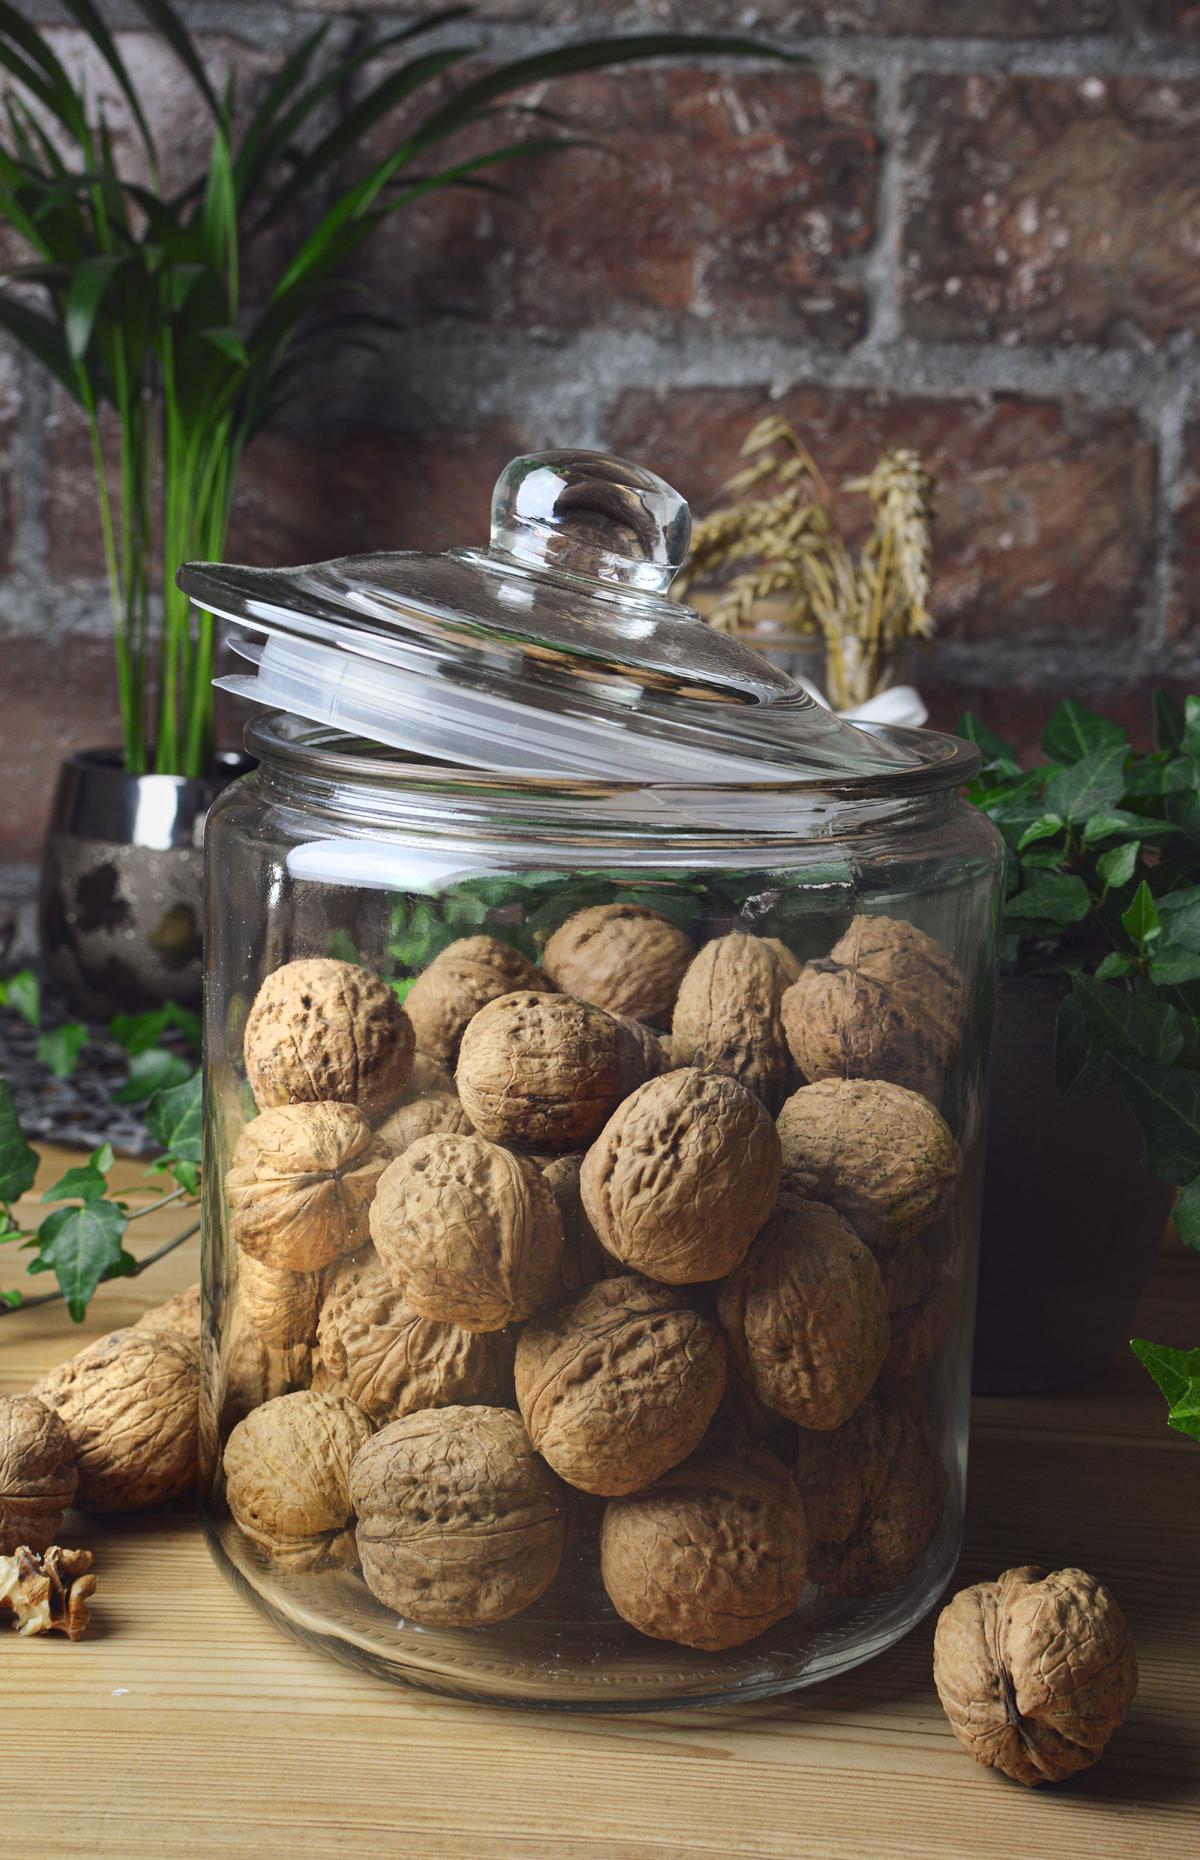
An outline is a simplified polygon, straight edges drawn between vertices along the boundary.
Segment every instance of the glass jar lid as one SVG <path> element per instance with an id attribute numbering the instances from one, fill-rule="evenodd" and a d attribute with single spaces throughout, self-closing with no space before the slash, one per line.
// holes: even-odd
<path id="1" fill-rule="evenodd" d="M 666 482 L 641 466 L 594 451 L 552 451 L 512 460 L 496 483 L 488 548 L 369 554 L 295 568 L 271 569 L 192 563 L 179 570 L 179 584 L 201 608 L 241 626 L 233 646 L 256 670 L 217 681 L 242 696 L 421 757 L 500 772 L 661 782 L 782 780 L 820 775 L 841 781 L 910 771 L 921 756 L 855 728 L 826 710 L 766 659 L 706 625 L 694 611 L 669 599 L 666 592 L 688 549 L 691 526 L 687 503 Z"/>

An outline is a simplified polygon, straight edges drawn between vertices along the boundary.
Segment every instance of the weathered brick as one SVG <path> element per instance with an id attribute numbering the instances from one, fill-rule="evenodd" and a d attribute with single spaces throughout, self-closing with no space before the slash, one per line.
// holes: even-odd
<path id="1" fill-rule="evenodd" d="M 35 858 L 40 853 L 58 762 L 73 750 L 111 744 L 119 739 L 111 644 L 106 638 L 45 638 L 38 616 L 31 616 L 31 630 L 18 642 L 0 635 L 0 653 L 3 657 L 3 726 L 0 730 L 0 862 Z"/>
<path id="2" fill-rule="evenodd" d="M 1178 490 L 1177 543 L 1169 621 L 1173 634 L 1192 645 L 1200 635 L 1200 417 L 1189 422 L 1185 435 L 1185 454 L 1184 475 Z"/>
<path id="3" fill-rule="evenodd" d="M 576 131 L 604 144 L 508 170 L 521 209 L 472 193 L 446 192 L 405 208 L 379 232 L 361 263 L 363 273 L 411 314 L 444 313 L 490 323 L 570 329 L 619 326 L 669 332 L 683 324 L 702 323 L 728 333 L 765 332 L 848 344 L 862 334 L 866 311 L 865 291 L 848 264 L 871 244 L 879 150 L 870 119 L 871 87 L 856 80 L 821 82 L 802 72 L 646 68 L 557 82 L 527 97 L 565 113 Z M 491 124 L 490 145 L 512 139 L 513 130 Z M 376 147 L 390 146 L 397 132 L 392 126 Z"/>
<path id="4" fill-rule="evenodd" d="M 750 427 L 771 405 L 793 422 L 831 483 L 859 475 L 889 446 L 913 446 L 924 458 L 938 481 L 934 608 L 944 636 L 957 639 L 1064 634 L 1108 640 L 1132 638 L 1152 580 L 1154 452 L 1130 413 L 1090 411 L 1078 403 L 1004 395 L 946 400 L 831 391 L 810 385 L 769 403 L 766 391 L 705 389 L 675 393 L 628 391 L 617 403 L 610 437 L 617 448 L 661 471 L 701 510 L 712 505 Z M 862 501 L 839 499 L 838 514 L 843 522 L 861 518 Z"/>
<path id="5" fill-rule="evenodd" d="M 919 76 L 907 87 L 909 188 L 903 240 L 902 282 L 905 326 L 912 334 L 928 338 L 1021 341 L 1074 341 L 1116 346 L 1157 345 L 1200 326 L 1200 161 L 1200 83 L 1089 76 L 1074 80 L 975 74 L 969 77 Z"/>
<path id="6" fill-rule="evenodd" d="M 671 29 L 792 34 L 1051 39 L 1096 34 L 1172 34 L 1200 32 L 1200 9 L 1193 0 L 986 0 L 849 0 L 751 0 L 732 8 L 726 0 L 480 0 L 476 11 L 482 20 L 586 27 L 593 31 Z M 287 0 L 304 11 L 397 13 L 396 0 Z"/>

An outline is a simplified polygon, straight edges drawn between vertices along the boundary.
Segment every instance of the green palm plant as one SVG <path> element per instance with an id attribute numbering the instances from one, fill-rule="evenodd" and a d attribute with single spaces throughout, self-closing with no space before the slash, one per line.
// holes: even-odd
<path id="1" fill-rule="evenodd" d="M 0 0 L 0 66 L 4 71 L 0 214 L 33 256 L 6 270 L 10 288 L 0 292 L 0 326 L 38 358 L 81 407 L 90 437 L 113 618 L 125 763 L 130 772 L 202 773 L 212 753 L 213 622 L 192 612 L 174 577 L 180 562 L 222 555 L 238 466 L 249 442 L 295 393 L 302 371 L 366 334 L 381 318 L 347 298 L 346 264 L 386 218 L 433 191 L 452 186 L 496 187 L 487 170 L 580 145 L 547 110 L 510 103 L 513 93 L 548 78 L 672 54 L 763 55 L 769 48 L 740 37 L 655 34 L 576 43 L 495 66 L 446 88 L 445 75 L 478 49 L 466 44 L 428 46 L 429 36 L 471 15 L 470 6 L 452 6 L 363 44 L 334 62 L 322 55 L 329 25 L 314 29 L 278 67 L 243 124 L 232 83 L 219 95 L 185 26 L 166 0 L 134 0 L 193 83 L 213 123 L 208 168 L 176 192 L 164 191 L 155 139 L 116 40 L 91 0 L 63 0 L 121 91 L 145 158 L 145 185 L 122 175 L 110 127 L 37 27 Z M 393 109 L 425 102 L 424 113 L 367 171 L 347 180 L 344 166 Z M 270 282 L 247 304 L 240 284 L 248 249 L 267 234 L 280 257 Z M 330 127 L 323 126 L 341 88 L 382 58 L 390 65 Z M 465 130 L 481 131 L 486 147 L 444 162 L 440 146 Z M 103 408 L 115 412 L 119 460 L 111 467 L 104 446 Z M 304 210 L 324 190 L 333 200 L 315 219 Z M 512 114 L 521 127 L 511 141 L 499 125 Z"/>

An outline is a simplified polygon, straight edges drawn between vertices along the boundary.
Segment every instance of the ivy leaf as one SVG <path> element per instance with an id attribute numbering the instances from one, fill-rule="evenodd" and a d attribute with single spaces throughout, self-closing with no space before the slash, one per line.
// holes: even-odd
<path id="1" fill-rule="evenodd" d="M 1168 1402 L 1168 1424 L 1195 1440 L 1200 1441 L 1200 1349 L 1182 1351 L 1140 1339 L 1133 1339 L 1130 1347 L 1151 1376 Z"/>
<path id="2" fill-rule="evenodd" d="M 184 1189 L 189 1196 L 196 1196 L 199 1191 L 199 1165 L 193 1162 L 178 1160 L 171 1165 L 171 1173 L 178 1186 Z"/>
<path id="3" fill-rule="evenodd" d="M 1150 962 L 1148 971 L 1150 979 L 1155 985 L 1163 987 L 1182 986 L 1200 978 L 1200 953 L 1182 951 L 1176 954 L 1169 953 L 1154 957 Z"/>
<path id="4" fill-rule="evenodd" d="M 122 1014 L 116 1016 L 109 1022 L 108 1031 L 111 1038 L 132 1056 L 158 1045 L 166 1032 L 173 1029 L 181 1034 L 198 1057 L 203 1043 L 199 1017 L 190 1010 L 169 1002 L 159 1008 L 134 1015 Z"/>
<path id="5" fill-rule="evenodd" d="M 1128 955 L 1121 952 L 1113 952 L 1106 956 L 1095 971 L 1095 978 L 1098 982 L 1122 978 L 1130 974 L 1133 968 L 1133 961 Z"/>
<path id="6" fill-rule="evenodd" d="M 1014 747 L 996 734 L 973 713 L 968 712 L 963 715 L 955 727 L 956 734 L 973 743 L 981 752 L 985 767 L 1015 774 L 1019 772 L 1019 764 Z"/>
<path id="7" fill-rule="evenodd" d="M 1128 753 L 1129 745 L 1124 732 L 1116 723 L 1102 717 L 1076 700 L 1066 699 L 1057 705 L 1043 733 L 1041 747 L 1049 760 L 1073 765 L 1101 750 L 1119 745 L 1123 756 Z"/>
<path id="8" fill-rule="evenodd" d="M 1132 836 L 1143 839 L 1165 839 L 1176 830 L 1171 823 L 1122 809 L 1114 809 L 1099 812 L 1091 816 L 1084 825 L 1081 838 L 1084 846 L 1089 847 L 1111 838 Z"/>
<path id="9" fill-rule="evenodd" d="M 1108 1063 L 1140 1127 L 1145 1143 L 1144 1166 L 1160 1179 L 1179 1185 L 1192 1182 L 1200 1173 L 1200 1073 L 1153 1063 L 1133 1053 L 1111 1052 Z"/>
<path id="10" fill-rule="evenodd" d="M 201 1159 L 202 1111 L 202 1075 L 198 1072 L 180 1084 L 156 1092 L 147 1106 L 146 1122 L 149 1132 L 172 1158 L 186 1162 L 199 1163 Z"/>
<path id="11" fill-rule="evenodd" d="M 60 1209 L 48 1216 L 37 1231 L 38 1256 L 29 1268 L 31 1273 L 54 1271 L 72 1317 L 75 1322 L 82 1322 L 89 1302 L 101 1280 L 127 1275 L 136 1269 L 136 1262 L 120 1244 L 128 1221 L 121 1207 L 107 1201 L 91 1201 L 78 1206 Z"/>
<path id="12" fill-rule="evenodd" d="M 90 1162 L 86 1165 L 73 1167 L 67 1170 L 54 1185 L 43 1193 L 40 1199 L 44 1202 L 66 1201 L 77 1198 L 87 1202 L 102 1199 L 106 1191 L 105 1174 Z"/>
<path id="13" fill-rule="evenodd" d="M 1157 689 L 1153 695 L 1155 745 L 1158 750 L 1176 754 L 1182 749 L 1184 739 L 1185 717 L 1182 709 L 1164 689 Z"/>
<path id="14" fill-rule="evenodd" d="M 39 1028 L 41 1019 L 40 986 L 37 976 L 30 969 L 18 972 L 0 984 L 0 1005 L 7 1005 L 34 1029 Z"/>
<path id="15" fill-rule="evenodd" d="M 135 1103 L 144 1101 L 160 1090 L 180 1085 L 192 1075 L 193 1068 L 188 1061 L 162 1047 L 152 1047 L 133 1054 L 130 1060 L 128 1077 L 122 1086 L 111 1094 L 116 1103 Z"/>
<path id="16" fill-rule="evenodd" d="M 1161 921 L 1155 901 L 1147 883 L 1144 879 L 1139 885 L 1130 905 L 1121 918 L 1122 925 L 1131 939 L 1142 949 L 1161 934 Z"/>
<path id="17" fill-rule="evenodd" d="M 21 1129 L 11 1086 L 7 1080 L 0 1079 L 0 1202 L 14 1203 L 33 1186 L 39 1164 L 38 1155 L 27 1142 Z"/>
<path id="18" fill-rule="evenodd" d="M 1017 847 L 1018 852 L 1024 852 L 1028 846 L 1042 840 L 1053 837 L 1062 832 L 1065 822 L 1058 814 L 1042 814 L 1021 834 Z"/>
<path id="19" fill-rule="evenodd" d="M 79 1022 L 69 1022 L 41 1036 L 36 1047 L 37 1056 L 57 1078 L 65 1078 L 71 1075 L 88 1040 L 88 1028 Z"/>
<path id="20" fill-rule="evenodd" d="M 1180 1188 L 1174 1210 L 1174 1222 L 1181 1241 L 1191 1250 L 1200 1252 L 1200 1178 Z"/>
<path id="21" fill-rule="evenodd" d="M 15 1290 L 0 1290 L 0 1302 L 12 1309 L 19 1308 L 23 1302 L 21 1292 Z"/>
<path id="22" fill-rule="evenodd" d="M 1160 951 L 1184 949 L 1200 952 L 1200 886 L 1190 886 L 1167 894 L 1156 901 L 1162 929 Z"/>
<path id="23" fill-rule="evenodd" d="M 1059 874 L 1046 872 L 1037 874 L 1024 889 L 1008 900 L 1005 910 L 1006 921 L 1028 934 L 1038 932 L 1026 927 L 1037 924 L 1060 928 L 1082 920 L 1091 910 L 1091 898 L 1083 879 L 1074 874 Z"/>
<path id="24" fill-rule="evenodd" d="M 1097 862 L 1097 871 L 1104 884 L 1111 889 L 1120 889 L 1132 880 L 1140 851 L 1140 841 L 1130 840 L 1101 855 Z"/>
<path id="25" fill-rule="evenodd" d="M 1086 1096 L 1102 1088 L 1108 1081 L 1108 1073 L 1102 1059 L 1094 1054 L 1090 1030 L 1080 996 L 1074 990 L 1061 1001 L 1056 1021 L 1055 1064 L 1055 1081 L 1059 1097 L 1065 1101 Z"/>
<path id="26" fill-rule="evenodd" d="M 1115 807 L 1125 794 L 1124 762 L 1128 752 L 1128 746 L 1122 734 L 1119 741 L 1106 743 L 1056 774 L 1047 785 L 1045 797 L 1048 808 L 1074 823 L 1084 822 L 1095 813 Z"/>
<path id="27" fill-rule="evenodd" d="M 1115 1051 L 1132 1052 L 1149 1061 L 1168 1066 L 1180 1056 L 1184 1041 L 1182 1022 L 1176 1009 L 1150 994 L 1141 994 L 1099 983 L 1084 977 L 1076 977 L 1073 991 L 1080 1001 L 1088 1030 L 1097 1054 L 1110 1055 Z"/>

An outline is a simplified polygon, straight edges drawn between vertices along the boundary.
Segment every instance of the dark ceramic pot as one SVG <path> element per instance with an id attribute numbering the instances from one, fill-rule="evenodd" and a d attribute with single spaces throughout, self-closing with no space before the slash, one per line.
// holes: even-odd
<path id="1" fill-rule="evenodd" d="M 1129 1323 L 1148 1279 L 1176 1191 L 1141 1167 L 1142 1140 L 1137 1124 L 1115 1087 L 1066 1103 L 1059 1101 L 1054 1078 L 1055 1021 L 1064 990 L 1056 980 L 1001 978 L 998 988 L 992 1064 L 974 1381 L 977 1394 L 1037 1393 L 1078 1384 L 1105 1372 L 1129 1335 Z"/>
<path id="2" fill-rule="evenodd" d="M 202 778 L 127 774 L 117 751 L 79 751 L 61 764 L 43 858 L 39 910 L 42 961 L 49 980 L 79 1014 L 95 1019 L 172 1000 L 194 1007 L 200 1000 L 202 974 L 203 874 L 202 835 L 207 810 L 221 790 L 253 764 L 240 752 L 217 755 L 211 772 Z"/>

